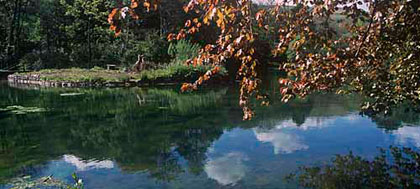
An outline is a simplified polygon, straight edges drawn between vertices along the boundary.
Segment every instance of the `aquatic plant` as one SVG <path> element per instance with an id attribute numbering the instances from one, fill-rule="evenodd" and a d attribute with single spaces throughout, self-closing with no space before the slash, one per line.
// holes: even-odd
<path id="1" fill-rule="evenodd" d="M 42 178 L 35 179 L 30 176 L 26 176 L 14 179 L 10 184 L 12 189 L 19 189 L 40 188 L 50 188 L 71 189 L 83 189 L 84 187 L 82 179 L 78 178 L 76 174 L 74 173 L 73 172 L 72 177 L 74 181 L 74 184 L 68 184 L 60 180 L 55 178 L 52 176 L 40 177 Z"/>

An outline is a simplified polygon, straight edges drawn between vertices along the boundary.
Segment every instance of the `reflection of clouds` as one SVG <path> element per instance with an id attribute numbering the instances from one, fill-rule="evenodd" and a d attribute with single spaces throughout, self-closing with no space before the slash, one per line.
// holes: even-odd
<path id="1" fill-rule="evenodd" d="M 420 147 L 420 127 L 406 127 L 408 126 L 400 128 L 398 130 L 394 132 L 397 138 L 397 142 L 404 145 L 405 144 L 412 143 L 414 146 L 419 147 Z"/>
<path id="2" fill-rule="evenodd" d="M 332 124 L 336 119 L 335 117 L 331 118 L 319 117 L 312 117 L 305 119 L 305 121 L 303 124 L 299 125 L 298 125 L 292 120 L 288 120 L 282 121 L 275 126 L 275 128 L 279 129 L 286 128 L 294 128 L 303 130 L 307 130 L 313 128 L 322 128 Z"/>
<path id="3" fill-rule="evenodd" d="M 318 116 L 309 117 L 305 118 L 303 122 L 301 123 L 296 123 L 297 121 L 293 119 L 283 120 L 270 120 L 266 122 L 262 121 L 258 124 L 262 127 L 267 128 L 271 128 L 282 129 L 287 128 L 303 130 L 305 131 L 311 129 L 318 129 L 327 127 L 335 125 L 336 120 L 344 121 L 348 123 L 354 123 L 359 121 L 364 118 L 363 117 L 355 113 L 350 113 L 350 114 L 339 116 L 327 116 L 321 117 L 323 116 L 317 117 Z"/>
<path id="4" fill-rule="evenodd" d="M 317 129 L 326 127 L 333 124 L 336 119 L 335 117 L 325 118 L 327 117 L 310 117 L 306 119 L 305 118 L 305 122 L 299 125 L 291 119 L 282 121 L 276 124 L 274 128 L 269 130 L 259 129 L 254 129 L 254 133 L 257 139 L 258 140 L 265 143 L 271 143 L 274 148 L 274 154 L 282 154 L 280 153 L 287 154 L 292 153 L 296 151 L 302 150 L 306 150 L 310 147 L 303 143 L 301 137 L 296 134 L 284 131 L 289 130 L 303 130 L 305 131 L 311 129 Z"/>
<path id="5" fill-rule="evenodd" d="M 92 169 L 109 169 L 114 168 L 114 164 L 113 162 L 109 160 L 99 161 L 94 160 L 88 161 L 83 160 L 73 155 L 64 155 L 63 158 L 64 161 L 73 165 L 77 168 L 78 171 L 84 171 Z"/>
<path id="6" fill-rule="evenodd" d="M 254 132 L 256 136 L 256 137 L 259 141 L 272 144 L 274 148 L 274 152 L 275 154 L 284 153 L 286 154 L 291 153 L 295 151 L 301 150 L 305 150 L 309 148 L 307 145 L 303 144 L 300 138 L 300 137 L 295 134 L 284 133 L 281 129 L 274 129 L 266 131 L 264 130 L 255 129 Z"/>
<path id="7" fill-rule="evenodd" d="M 254 133 L 257 139 L 262 142 L 269 143 L 273 145 L 275 154 L 284 153 L 291 153 L 300 150 L 305 150 L 310 148 L 302 142 L 302 138 L 296 134 L 289 131 L 297 130 L 306 131 L 312 129 L 320 129 L 328 127 L 334 125 L 337 119 L 341 119 L 347 122 L 357 122 L 362 118 L 357 114 L 349 114 L 345 116 L 316 117 L 310 117 L 306 118 L 302 124 L 297 124 L 293 119 L 285 120 L 276 123 L 272 129 L 254 129 Z"/>
<path id="8" fill-rule="evenodd" d="M 207 174 L 209 178 L 216 180 L 219 184 L 224 185 L 234 185 L 245 176 L 246 166 L 242 162 L 248 160 L 246 156 L 240 153 L 232 152 L 220 157 L 214 159 L 210 159 L 206 164 L 204 169 Z"/>

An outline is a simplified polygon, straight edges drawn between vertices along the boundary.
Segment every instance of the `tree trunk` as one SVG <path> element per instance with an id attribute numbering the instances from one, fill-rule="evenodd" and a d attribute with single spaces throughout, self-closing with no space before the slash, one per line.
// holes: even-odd
<path id="1" fill-rule="evenodd" d="M 88 53 L 88 67 L 91 67 L 92 55 L 91 37 L 91 25 L 90 21 L 91 23 L 90 15 L 87 15 L 87 20 L 85 32 L 86 30 L 86 32 Z"/>

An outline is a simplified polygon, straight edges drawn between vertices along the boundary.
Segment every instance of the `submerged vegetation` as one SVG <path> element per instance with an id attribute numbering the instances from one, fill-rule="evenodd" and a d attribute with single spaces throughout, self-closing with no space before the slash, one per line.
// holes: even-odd
<path id="1" fill-rule="evenodd" d="M 25 189 L 42 188 L 46 188 L 67 189 L 83 189 L 83 182 L 82 180 L 78 178 L 76 174 L 72 174 L 72 178 L 74 179 L 75 183 L 72 185 L 66 183 L 60 180 L 56 179 L 51 176 L 42 177 L 37 179 L 34 179 L 29 176 L 26 176 L 21 178 L 17 178 L 12 181 L 9 185 L 11 185 L 11 189 Z"/>

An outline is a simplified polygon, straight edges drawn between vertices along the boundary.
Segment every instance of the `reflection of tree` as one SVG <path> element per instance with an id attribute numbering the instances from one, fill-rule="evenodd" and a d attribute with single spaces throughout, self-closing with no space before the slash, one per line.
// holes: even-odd
<path id="1" fill-rule="evenodd" d="M 204 128 L 194 128 L 188 129 L 183 132 L 184 136 L 183 137 L 185 140 L 182 141 L 177 149 L 177 150 L 188 162 L 189 171 L 192 173 L 197 174 L 201 173 L 203 170 L 204 164 L 207 157 L 206 154 L 208 148 L 209 148 L 213 141 L 217 140 L 217 138 L 223 134 L 223 130 L 214 125 L 210 125 L 210 127 Z"/>
<path id="2" fill-rule="evenodd" d="M 374 160 L 367 160 L 359 156 L 356 156 L 351 153 L 343 156 L 337 155 L 333 160 L 332 164 L 324 167 L 303 167 L 295 174 L 290 175 L 287 179 L 292 180 L 296 179 L 302 187 L 317 188 L 416 188 L 420 187 L 420 153 L 412 149 L 391 147 L 389 151 L 391 153 L 386 153 L 385 150 L 381 150 L 381 155 L 377 156 Z"/>
<path id="3" fill-rule="evenodd" d="M 181 157 L 187 161 L 188 171 L 195 174 L 202 174 L 207 158 L 206 154 L 208 147 L 222 135 L 224 130 L 240 125 L 244 128 L 262 127 L 266 131 L 277 131 L 275 127 L 279 124 L 304 127 L 313 120 L 334 116 L 343 116 L 358 110 L 357 99 L 333 95 L 313 95 L 304 100 L 297 100 L 287 104 L 278 104 L 274 102 L 272 106 L 257 109 L 257 117 L 251 121 L 241 122 L 242 111 L 237 105 L 237 96 L 224 89 L 204 91 L 196 93 L 180 94 L 177 90 L 167 89 L 55 89 L 25 90 L 13 88 L 0 87 L 0 108 L 10 105 L 20 105 L 45 108 L 52 110 L 51 112 L 22 115 L 1 115 L 0 122 L 0 182 L 17 174 L 20 170 L 44 163 L 60 157 L 65 154 L 72 154 L 84 160 L 112 160 L 124 171 L 132 172 L 141 171 L 148 171 L 153 177 L 164 180 L 171 180 L 179 173 L 185 171 L 179 161 Z M 266 136 L 266 140 L 281 145 L 285 137 L 279 131 Z M 84 95 L 69 97 L 61 97 L 60 94 L 70 92 L 84 93 Z M 305 145 L 296 145 L 295 149 L 305 149 Z M 144 101 L 139 104 L 138 96 Z M 395 115 L 404 118 L 405 114 Z"/>
<path id="4" fill-rule="evenodd" d="M 309 96 L 305 99 L 297 99 L 287 104 L 284 104 L 276 102 L 272 106 L 260 108 L 257 109 L 257 119 L 249 121 L 254 125 L 256 124 L 268 129 L 272 128 L 276 126 L 281 122 L 285 120 L 290 120 L 294 122 L 296 126 L 300 126 L 305 125 L 308 118 L 324 118 L 338 116 L 345 116 L 358 110 L 358 99 L 356 96 L 350 97 L 346 97 L 339 95 L 329 94 L 319 95 L 315 95 Z"/>
<path id="5" fill-rule="evenodd" d="M 183 171 L 178 162 L 179 157 L 183 156 L 187 160 L 191 170 L 196 170 L 198 174 L 206 157 L 207 148 L 223 133 L 222 125 L 227 114 L 221 111 L 211 111 L 220 105 L 220 101 L 225 94 L 227 90 L 220 90 L 189 94 L 180 94 L 174 90 L 168 89 L 160 90 L 156 89 L 140 90 L 136 89 L 124 90 L 120 89 L 106 90 L 78 90 L 85 95 L 66 98 L 60 97 L 60 94 L 68 91 L 59 89 L 46 92 L 32 91 L 24 92 L 40 98 L 28 98 L 16 89 L 10 89 L 9 94 L 0 94 L 5 96 L 15 92 L 19 101 L 8 102 L 3 105 L 24 103 L 39 107 L 47 107 L 54 110 L 53 112 L 20 116 L 16 115 L 9 115 L 4 119 L 0 119 L 0 125 L 5 126 L 0 128 L 0 141 L 3 145 L 0 157 L 0 170 L 9 172 L 0 175 L 1 180 L 14 175 L 21 169 L 57 158 L 64 154 L 73 154 L 84 159 L 113 159 L 124 171 L 138 171 L 147 170 L 153 177 L 164 180 L 170 180 Z M 145 97 L 145 104 L 139 105 L 137 101 L 137 93 Z M 206 115 L 218 118 L 213 120 L 206 119 Z"/>
<path id="6" fill-rule="evenodd" d="M 38 117 L 34 115 L 16 115 L 11 117 L 6 117 L 0 121 L 0 184 L 5 180 L 3 179 L 12 177 L 23 172 L 34 172 L 36 171 L 32 165 L 41 165 L 48 160 L 58 157 L 58 154 L 48 148 L 40 147 L 44 136 L 39 134 L 38 132 L 47 132 L 45 129 L 37 130 L 24 123 L 30 122 Z"/>
<path id="7" fill-rule="evenodd" d="M 294 123 L 296 123 L 297 126 L 300 126 L 305 123 L 306 118 L 308 117 L 310 113 L 313 108 L 313 102 L 310 101 L 313 99 L 307 99 L 309 100 L 299 103 L 297 103 L 293 106 L 292 111 L 292 119 Z"/>
<path id="8" fill-rule="evenodd" d="M 102 113 L 94 112 L 95 116 L 106 114 L 99 119 L 99 125 L 86 126 L 86 124 L 80 124 L 72 127 L 71 130 L 74 146 L 83 146 L 75 148 L 73 152 L 79 156 L 89 158 L 100 158 L 107 157 L 115 160 L 124 171 L 138 171 L 147 170 L 153 177 L 164 180 L 172 180 L 182 169 L 178 163 L 178 159 L 180 155 L 189 161 L 190 167 L 199 166 L 206 158 L 205 153 L 212 142 L 218 138 L 223 132 L 223 128 L 216 126 L 223 123 L 223 112 L 216 112 L 207 110 L 217 106 L 217 102 L 225 94 L 224 90 L 199 94 L 180 94 L 171 90 L 164 90 L 150 89 L 146 91 L 135 91 L 145 99 L 145 103 L 140 106 L 130 103 L 124 104 L 126 110 L 120 111 L 111 117 L 106 116 L 107 108 L 101 109 Z M 80 120 L 90 120 L 84 113 L 77 113 Z M 208 121 L 205 116 L 218 117 L 221 119 L 214 121 Z M 114 112 L 117 108 L 111 108 Z"/>
<path id="9" fill-rule="evenodd" d="M 377 115 L 370 115 L 371 119 L 377 124 L 379 128 L 383 128 L 387 130 L 396 130 L 401 127 L 409 125 L 412 126 L 416 126 L 420 125 L 420 116 L 419 112 L 407 107 L 408 106 L 401 105 L 401 106 L 395 109 L 390 113 L 392 114 L 384 115 L 383 114 Z"/>
<path id="10" fill-rule="evenodd" d="M 159 180 L 166 181 L 170 181 L 176 178 L 176 177 L 179 173 L 183 172 L 182 168 L 178 163 L 178 157 L 175 153 L 171 152 L 167 153 L 168 152 L 164 152 L 160 153 L 156 160 L 156 168 L 155 170 L 151 170 L 150 174 L 155 178 Z"/>

